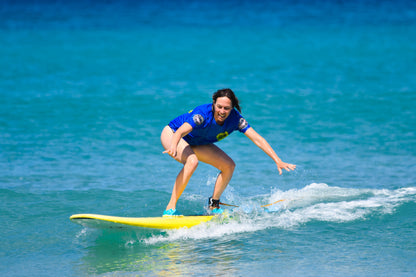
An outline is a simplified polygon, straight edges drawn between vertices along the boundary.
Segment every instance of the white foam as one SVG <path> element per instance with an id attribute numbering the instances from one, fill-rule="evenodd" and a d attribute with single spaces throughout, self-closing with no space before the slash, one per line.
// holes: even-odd
<path id="1" fill-rule="evenodd" d="M 88 228 L 84 227 L 76 234 L 75 238 L 78 239 L 82 238 L 80 237 L 85 237 L 87 233 L 87 229 Z"/>
<path id="2" fill-rule="evenodd" d="M 314 183 L 299 190 L 295 189 L 284 192 L 280 191 L 274 192 L 268 200 L 273 203 L 277 199 L 286 199 L 282 203 L 285 209 L 290 211 L 290 217 L 294 217 L 293 226 L 314 220 L 322 221 L 341 222 L 346 222 L 360 219 L 364 219 L 371 215 L 392 213 L 397 206 L 408 201 L 415 201 L 416 188 L 404 188 L 396 190 L 391 190 L 383 189 L 379 190 L 373 189 L 356 189 L 335 187 L 331 187 L 325 184 L 316 184 Z M 284 217 L 288 216 L 284 213 L 278 216 Z M 290 227 L 289 223 L 286 227 Z"/>
<path id="3" fill-rule="evenodd" d="M 145 242 L 151 244 L 168 241 L 210 239 L 223 237 L 228 235 L 263 230 L 269 228 L 279 228 L 283 229 L 296 228 L 311 221 L 328 222 L 349 222 L 357 220 L 366 220 L 373 216 L 394 213 L 396 208 L 406 202 L 416 202 L 416 187 L 411 187 L 394 190 L 380 189 L 363 189 L 332 187 L 325 184 L 313 183 L 301 189 L 294 189 L 287 191 L 276 190 L 269 195 L 252 197 L 244 200 L 244 204 L 239 208 L 234 210 L 232 219 L 225 223 L 210 222 L 188 229 L 171 230 L 162 235 L 154 236 L 145 240 Z M 285 200 L 264 209 L 259 206 L 268 203 L 272 203 L 281 199 Z"/>
<path id="4" fill-rule="evenodd" d="M 218 223 L 206 223 L 190 228 L 184 228 L 176 230 L 168 230 L 165 235 L 161 235 L 153 236 L 149 238 L 144 240 L 145 243 L 153 244 L 163 242 L 168 242 L 182 240 L 196 240 L 203 239 L 220 238 L 229 235 L 238 233 L 253 232 L 263 228 L 257 227 L 249 224 L 236 221 L 232 221 L 224 224 Z"/>

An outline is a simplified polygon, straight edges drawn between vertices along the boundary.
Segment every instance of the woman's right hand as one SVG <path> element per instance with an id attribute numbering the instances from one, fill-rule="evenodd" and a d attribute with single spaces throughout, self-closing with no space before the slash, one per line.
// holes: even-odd
<path id="1" fill-rule="evenodd" d="M 177 154 L 177 149 L 176 145 L 172 144 L 169 148 L 164 151 L 163 154 L 167 153 L 168 154 L 173 158 L 175 158 Z"/>
<path id="2" fill-rule="evenodd" d="M 180 140 L 185 136 L 191 132 L 193 128 L 192 127 L 189 123 L 185 122 L 173 135 L 172 137 L 170 146 L 167 148 L 166 149 L 163 153 L 168 153 L 171 157 L 176 159 L 177 153 L 177 147 Z"/>

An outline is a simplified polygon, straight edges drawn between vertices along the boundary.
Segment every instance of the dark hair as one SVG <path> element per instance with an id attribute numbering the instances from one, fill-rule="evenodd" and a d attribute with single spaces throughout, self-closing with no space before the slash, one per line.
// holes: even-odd
<path id="1" fill-rule="evenodd" d="M 217 98 L 222 97 L 227 97 L 231 100 L 233 108 L 236 108 L 241 114 L 241 109 L 239 105 L 239 101 L 232 90 L 228 88 L 224 89 L 221 89 L 214 93 L 212 98 L 213 98 L 214 103 L 216 102 Z"/>

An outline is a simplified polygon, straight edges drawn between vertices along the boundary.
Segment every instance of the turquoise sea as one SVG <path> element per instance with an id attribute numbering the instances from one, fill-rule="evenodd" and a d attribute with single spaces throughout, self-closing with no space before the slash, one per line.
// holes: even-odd
<path id="1" fill-rule="evenodd" d="M 4 0 L 0 5 L 0 276 L 416 276 L 416 2 L 411 0 L 291 1 L 200 1 L 100 1 Z M 159 137 L 162 129 L 173 118 L 211 100 L 212 93 L 221 88 L 232 88 L 241 101 L 243 115 L 255 130 L 265 137 L 284 161 L 297 164 L 296 171 L 279 175 L 272 160 L 238 131 L 217 144 L 234 159 L 237 165 L 234 176 L 221 201 L 241 207 L 228 209 L 234 220 L 172 231 L 108 230 L 87 229 L 70 221 L 68 216 L 78 213 L 94 213 L 123 216 L 160 216 L 169 200 L 174 180 L 181 167 L 163 152 Z M 211 192 L 218 170 L 201 163 L 177 205 L 183 214 L 201 213 Z M 259 206 L 279 200 L 285 200 L 266 209 Z"/>

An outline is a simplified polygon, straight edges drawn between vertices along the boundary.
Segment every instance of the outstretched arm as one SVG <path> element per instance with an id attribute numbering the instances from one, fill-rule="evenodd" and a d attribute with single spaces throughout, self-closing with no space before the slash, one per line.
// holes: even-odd
<path id="1" fill-rule="evenodd" d="M 281 160 L 277 155 L 273 149 L 265 139 L 260 135 L 251 127 L 244 134 L 251 140 L 261 149 L 268 155 L 271 157 L 276 164 L 280 175 L 282 174 L 282 169 L 284 169 L 287 171 L 294 170 L 296 167 L 296 165 L 286 163 Z"/>

